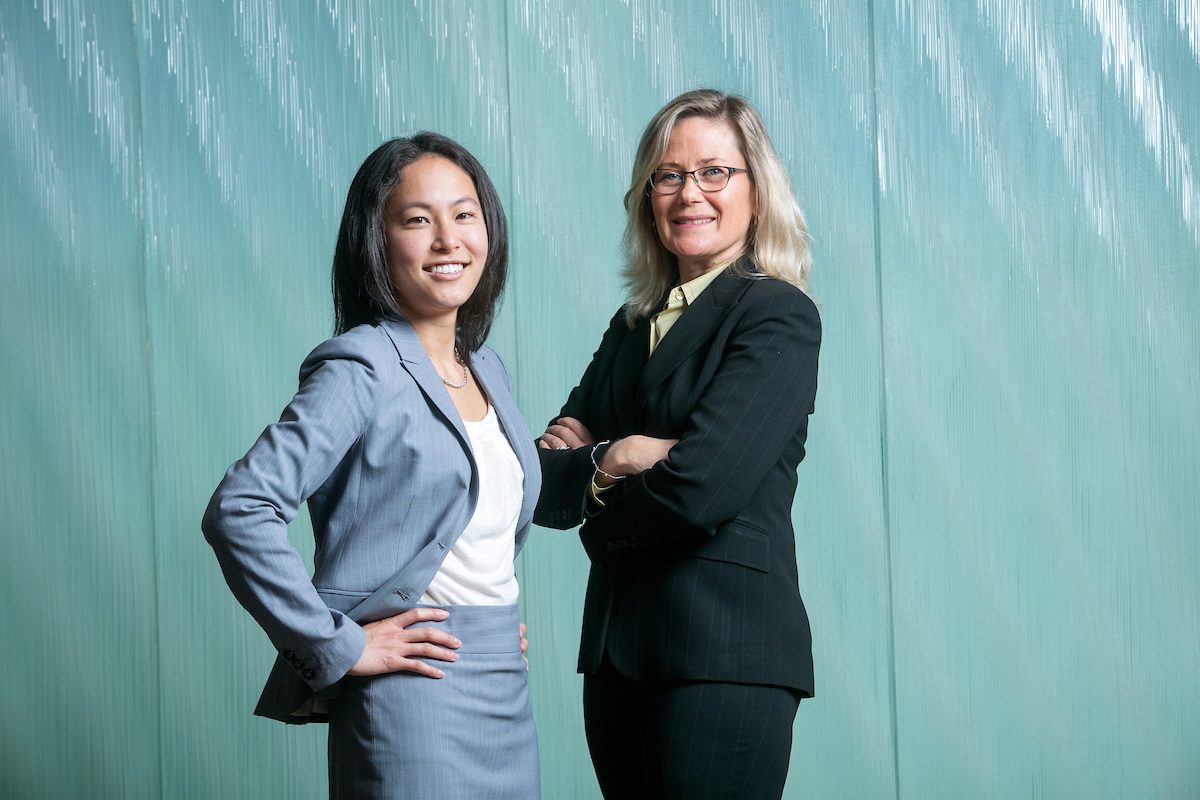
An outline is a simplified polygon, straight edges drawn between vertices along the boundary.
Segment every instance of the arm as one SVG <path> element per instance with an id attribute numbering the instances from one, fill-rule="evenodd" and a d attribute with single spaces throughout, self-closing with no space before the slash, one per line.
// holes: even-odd
<path id="1" fill-rule="evenodd" d="M 592 476 L 591 445 L 572 449 L 560 450 L 538 447 L 538 453 L 542 470 L 543 482 L 533 521 L 540 526 L 566 530 L 579 525 L 583 520 L 586 502 L 586 491 Z M 593 424 L 591 420 L 591 400 L 600 376 L 611 370 L 612 362 L 628 328 L 622 308 L 614 316 L 579 383 L 570 393 L 557 418 L 571 417 L 579 421 L 586 429 Z"/>
<path id="2" fill-rule="evenodd" d="M 398 617 L 373 623 L 365 630 L 342 613 L 329 609 L 317 594 L 302 560 L 288 540 L 287 525 L 297 515 L 300 504 L 321 486 L 365 430 L 373 417 L 380 374 L 361 339 L 356 343 L 343 336 L 320 345 L 302 364 L 300 389 L 277 422 L 267 428 L 247 454 L 229 469 L 206 509 L 202 527 L 233 593 L 314 690 L 324 689 L 354 668 L 359 674 L 415 668 L 403 658 L 408 654 L 439 656 L 421 650 L 424 642 L 441 640 L 424 629 L 397 632 L 412 622 L 437 616 Z"/>
<path id="3" fill-rule="evenodd" d="M 603 552 L 606 542 L 636 534 L 639 547 L 714 534 L 718 525 L 740 514 L 810 413 L 815 397 L 821 324 L 814 304 L 799 292 L 777 291 L 755 300 L 729 339 L 718 372 L 694 408 L 677 445 L 670 449 L 669 459 L 619 482 L 605 497 L 605 508 L 589 522 L 582 534 L 590 552 Z"/>

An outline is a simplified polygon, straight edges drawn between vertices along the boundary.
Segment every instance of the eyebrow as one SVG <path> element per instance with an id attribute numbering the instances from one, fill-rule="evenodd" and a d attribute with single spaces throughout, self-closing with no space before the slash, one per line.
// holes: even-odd
<path id="1" fill-rule="evenodd" d="M 700 165 L 711 164 L 723 164 L 730 159 L 718 158 L 706 158 L 699 162 Z M 667 162 L 660 164 L 659 168 L 679 168 L 683 166 L 678 162 Z"/>
<path id="2" fill-rule="evenodd" d="M 400 207 L 397 211 L 402 212 L 414 209 L 433 210 L 433 206 L 428 203 L 421 201 L 414 201 Z M 466 204 L 479 205 L 479 202 L 468 196 L 463 196 L 449 203 L 450 207 Z"/>

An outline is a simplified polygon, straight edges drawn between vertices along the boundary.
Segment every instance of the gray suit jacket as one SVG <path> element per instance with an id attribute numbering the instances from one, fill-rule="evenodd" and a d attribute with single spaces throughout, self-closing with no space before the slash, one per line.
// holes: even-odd
<path id="1" fill-rule="evenodd" d="M 301 365 L 299 390 L 278 421 L 267 428 L 246 455 L 229 469 L 210 502 L 201 525 L 233 593 L 263 628 L 280 653 L 254 713 L 292 723 L 325 720 L 319 700 L 335 695 L 341 679 L 361 656 L 366 636 L 359 625 L 399 613 L 415 605 L 472 515 L 478 496 L 478 472 L 460 415 L 411 327 L 401 319 L 357 327 L 318 346 Z M 524 472 L 524 499 L 517 526 L 517 552 L 527 536 L 540 486 L 540 468 L 532 437 L 512 399 L 510 374 L 496 353 L 485 345 L 471 359 L 472 370 L 488 396 Z M 287 526 L 307 499 L 316 542 L 315 571 L 310 579 L 301 557 L 288 541 Z"/>

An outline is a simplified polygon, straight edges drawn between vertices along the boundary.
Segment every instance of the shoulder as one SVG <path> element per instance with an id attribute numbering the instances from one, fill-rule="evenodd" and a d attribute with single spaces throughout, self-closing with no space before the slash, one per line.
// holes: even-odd
<path id="1" fill-rule="evenodd" d="M 779 318 L 813 331 L 819 336 L 820 328 L 820 315 L 815 303 L 804 291 L 785 281 L 768 277 L 750 277 L 742 279 L 748 284 L 738 303 L 741 311 L 751 322 L 760 322 L 766 319 Z"/>
<path id="2" fill-rule="evenodd" d="M 629 319 L 629 313 L 630 305 L 622 304 L 611 317 L 603 335 L 602 341 L 621 341 L 632 332 L 645 317 L 637 317 L 632 324 Z"/>
<path id="3" fill-rule="evenodd" d="M 511 374 L 506 364 L 499 354 L 489 345 L 483 344 L 471 357 L 471 369 L 484 372 L 489 375 L 493 375 L 500 378 L 511 393 L 512 389 L 512 383 Z"/>
<path id="4" fill-rule="evenodd" d="M 302 364 L 300 376 L 302 380 L 322 366 L 334 362 L 342 368 L 374 375 L 384 366 L 397 360 L 394 346 L 384 330 L 377 324 L 361 324 L 338 336 L 326 340 L 311 351 Z"/>
<path id="5" fill-rule="evenodd" d="M 610 320 L 607 330 L 615 330 L 628 329 L 630 326 L 628 320 L 628 304 L 622 304 L 616 311 Z"/>
<path id="6" fill-rule="evenodd" d="M 487 344 L 483 344 L 472 356 L 472 365 L 494 370 L 498 370 L 508 373 L 507 365 L 497 351 Z"/>

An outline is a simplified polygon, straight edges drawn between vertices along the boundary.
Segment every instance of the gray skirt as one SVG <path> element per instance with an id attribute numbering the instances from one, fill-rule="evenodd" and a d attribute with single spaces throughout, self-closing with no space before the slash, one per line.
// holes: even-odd
<path id="1" fill-rule="evenodd" d="M 412 798 L 416 800 L 526 800 L 540 797 L 537 741 L 527 688 L 527 673 L 519 648 L 517 605 L 498 606 L 445 606 L 451 616 L 444 622 L 419 623 L 447 630 L 461 641 L 458 662 L 429 661 L 446 674 L 439 680 L 407 672 L 364 678 L 346 677 L 340 695 L 330 702 L 328 755 L 330 798 Z"/>

